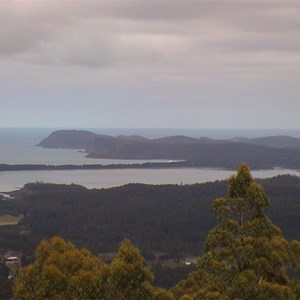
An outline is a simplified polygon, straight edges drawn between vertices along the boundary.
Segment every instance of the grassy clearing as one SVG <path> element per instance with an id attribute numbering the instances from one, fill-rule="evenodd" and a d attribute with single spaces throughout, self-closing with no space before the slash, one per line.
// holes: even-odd
<path id="1" fill-rule="evenodd" d="M 12 215 L 3 215 L 1 216 L 0 217 L 0 226 L 14 225 L 19 224 L 17 223 L 23 219 L 23 215 L 14 216 Z"/>

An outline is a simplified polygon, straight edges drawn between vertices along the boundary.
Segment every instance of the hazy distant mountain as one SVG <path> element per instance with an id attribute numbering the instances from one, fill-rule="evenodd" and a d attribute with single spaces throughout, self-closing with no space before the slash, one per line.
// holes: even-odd
<path id="1" fill-rule="evenodd" d="M 165 137 L 157 139 L 152 140 L 157 143 L 166 144 L 197 144 L 202 141 L 199 140 L 199 139 L 186 136 L 168 136 L 170 137 Z M 206 138 L 211 141 L 213 140 Z"/>
<path id="2" fill-rule="evenodd" d="M 75 130 L 61 130 L 52 133 L 37 146 L 52 148 L 61 148 L 84 149 L 88 153 L 87 157 L 98 158 L 121 159 L 158 159 L 185 160 L 186 162 L 183 166 L 198 166 L 213 167 L 234 168 L 242 162 L 248 163 L 253 168 L 266 168 L 277 167 L 300 168 L 300 139 L 284 136 L 280 136 L 250 139 L 242 138 L 237 138 L 230 140 L 215 140 L 203 137 L 198 139 L 185 136 L 173 136 L 156 139 L 149 139 L 139 136 L 125 136 L 123 135 L 115 137 L 103 135 L 98 135 L 89 131 Z M 293 151 L 288 148 L 294 147 Z M 299 152 L 297 147 L 299 142 Z"/>
<path id="3" fill-rule="evenodd" d="M 289 148 L 300 147 L 300 138 L 298 138 L 287 136 L 269 136 L 267 137 L 254 138 L 250 139 L 241 137 L 234 138 L 233 141 L 250 144 L 254 144 L 259 145 L 276 148 Z"/>
<path id="4" fill-rule="evenodd" d="M 115 138 L 120 139 L 132 141 L 141 141 L 145 142 L 146 141 L 150 141 L 150 139 L 137 135 L 132 135 L 128 136 L 124 135 L 120 135 Z"/>

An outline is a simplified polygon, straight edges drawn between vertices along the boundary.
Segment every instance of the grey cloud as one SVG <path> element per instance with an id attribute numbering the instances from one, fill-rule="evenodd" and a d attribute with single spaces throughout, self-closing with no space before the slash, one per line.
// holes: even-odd
<path id="1" fill-rule="evenodd" d="M 87 122 L 90 113 L 92 120 L 89 124 L 98 126 L 99 112 L 105 114 L 105 126 L 112 126 L 119 120 L 127 121 L 116 108 L 122 107 L 128 115 L 137 116 L 150 127 L 159 107 L 161 119 L 158 126 L 175 124 L 182 114 L 181 126 L 196 126 L 202 117 L 204 125 L 214 127 L 209 114 L 219 119 L 217 124 L 233 124 L 236 114 L 240 113 L 239 123 L 244 119 L 250 123 L 255 114 L 262 115 L 265 110 L 271 111 L 276 104 L 276 113 L 284 112 L 287 102 L 293 113 L 299 107 L 300 49 L 300 1 L 290 1 L 146 1 L 29 1 L 0 2 L 0 99 L 13 99 L 12 112 L 17 102 L 27 101 L 37 113 L 45 107 L 53 113 L 62 108 L 61 122 L 69 104 L 78 109 L 76 116 L 84 112 L 86 117 L 81 123 Z M 96 109 L 89 113 L 90 105 Z M 228 120 L 221 120 L 226 113 Z M 259 113 L 257 107 L 264 108 Z M 130 125 L 135 122 L 132 116 Z M 47 100 L 47 106 L 42 105 Z"/>
<path id="2" fill-rule="evenodd" d="M 283 35 L 279 34 L 269 34 L 263 33 L 261 34 L 250 35 L 245 34 L 241 36 L 226 40 L 221 42 L 217 41 L 213 44 L 216 48 L 223 47 L 221 48 L 228 51 L 243 52 L 269 51 L 277 52 L 275 51 L 292 52 L 300 52 L 300 40 L 298 39 L 299 33 L 288 33 Z"/>
<path id="3" fill-rule="evenodd" d="M 49 36 L 49 31 L 45 28 L 40 28 L 32 22 L 26 19 L 17 18 L 13 18 L 9 20 L 1 19 L 0 40 L 0 55 L 5 56 L 10 56 L 27 51 L 35 47 L 37 43 L 45 38 L 45 36 Z"/>
<path id="4" fill-rule="evenodd" d="M 261 50 L 274 51 L 298 51 L 299 43 L 296 37 L 299 32 L 299 20 L 300 3 L 285 1 L 254 1 L 152 1 L 62 2 L 25 2 L 20 6 L 7 4 L 1 12 L 0 31 L 0 54 L 4 56 L 17 54 L 19 59 L 34 63 L 58 64 L 67 65 L 71 64 L 98 67 L 123 63 L 137 64 L 142 63 L 173 63 L 176 59 L 178 64 L 188 62 L 193 55 L 210 52 L 216 56 L 223 51 L 233 51 L 236 55 L 240 55 L 244 52 L 253 52 Z M 285 30 L 292 30 L 288 35 Z"/>

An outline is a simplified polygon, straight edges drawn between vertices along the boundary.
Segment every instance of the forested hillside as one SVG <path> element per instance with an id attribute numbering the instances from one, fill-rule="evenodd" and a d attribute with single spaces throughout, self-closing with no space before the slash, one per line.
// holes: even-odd
<path id="1" fill-rule="evenodd" d="M 116 188 L 96 190 L 89 190 L 83 187 L 74 185 L 59 185 L 38 183 L 26 185 L 22 191 L 18 193 L 14 201 L 0 201 L 0 207 L 2 214 L 24 214 L 24 218 L 21 224 L 22 229 L 15 227 L 8 228 L 0 227 L 0 242 L 7 248 L 14 248 L 26 253 L 31 253 L 41 239 L 59 235 L 71 241 L 81 247 L 88 247 L 94 253 L 115 250 L 118 244 L 125 238 L 129 238 L 144 252 L 157 250 L 172 253 L 200 253 L 202 243 L 209 229 L 216 223 L 210 208 L 213 199 L 226 193 L 226 181 L 217 182 L 191 185 L 154 185 L 132 184 Z M 300 227 L 299 213 L 300 209 L 300 178 L 291 176 L 281 176 L 260 181 L 264 186 L 271 203 L 271 208 L 267 213 L 275 224 L 281 227 L 284 234 L 288 239 L 299 239 Z M 19 235 L 19 231 L 25 229 L 31 233 L 25 236 Z"/>

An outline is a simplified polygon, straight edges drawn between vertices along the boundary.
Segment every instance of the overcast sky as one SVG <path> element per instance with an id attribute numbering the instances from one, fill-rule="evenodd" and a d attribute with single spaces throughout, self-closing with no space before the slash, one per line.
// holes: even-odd
<path id="1" fill-rule="evenodd" d="M 6 1 L 0 0 L 0 127 L 116 127 L 208 128 L 300 128 L 300 1 L 243 1 L 189 1 L 185 0 L 95 1 L 26 1 Z"/>

